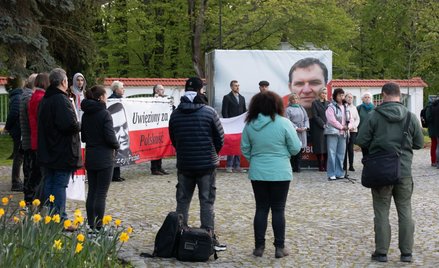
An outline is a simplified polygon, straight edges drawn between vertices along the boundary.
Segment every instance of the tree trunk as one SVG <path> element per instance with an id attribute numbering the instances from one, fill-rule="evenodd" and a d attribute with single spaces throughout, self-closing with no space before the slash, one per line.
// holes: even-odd
<path id="1" fill-rule="evenodd" d="M 189 22 L 191 33 L 191 40 L 192 62 L 197 76 L 203 78 L 204 76 L 204 63 L 201 46 L 202 34 L 204 29 L 205 13 L 207 8 L 207 4 L 208 0 L 200 0 L 200 5 L 196 13 L 196 7 L 195 0 L 188 0 L 188 8 Z"/>

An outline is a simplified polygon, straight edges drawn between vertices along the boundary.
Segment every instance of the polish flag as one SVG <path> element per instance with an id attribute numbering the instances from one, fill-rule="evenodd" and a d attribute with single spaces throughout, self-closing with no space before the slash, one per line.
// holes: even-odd
<path id="1" fill-rule="evenodd" d="M 238 116 L 230 118 L 221 118 L 220 120 L 222 124 L 224 130 L 225 136 L 224 146 L 219 153 L 219 155 L 241 155 L 240 145 L 241 137 L 242 132 L 245 125 L 245 119 L 248 113 L 245 113 Z"/>

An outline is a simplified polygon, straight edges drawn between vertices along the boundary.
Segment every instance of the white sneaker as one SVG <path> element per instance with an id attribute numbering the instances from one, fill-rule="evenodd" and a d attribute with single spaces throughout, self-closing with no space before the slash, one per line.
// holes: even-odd
<path id="1" fill-rule="evenodd" d="M 233 173 L 233 172 L 232 168 L 226 168 L 226 173 Z"/>
<path id="2" fill-rule="evenodd" d="M 335 181 L 337 179 L 336 176 L 330 176 L 332 177 L 328 177 L 328 181 Z"/>

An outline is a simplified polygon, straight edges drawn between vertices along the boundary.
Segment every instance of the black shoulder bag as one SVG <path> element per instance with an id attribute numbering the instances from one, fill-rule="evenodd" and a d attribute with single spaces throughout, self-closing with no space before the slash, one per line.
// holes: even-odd
<path id="1" fill-rule="evenodd" d="M 408 135 L 408 128 L 410 120 L 410 115 L 408 114 L 404 128 L 403 137 L 402 136 L 401 146 L 398 152 L 386 151 L 378 152 L 373 154 L 369 154 L 363 157 L 362 161 L 363 165 L 362 175 L 361 182 L 364 187 L 371 188 L 378 188 L 383 186 L 394 185 L 399 183 L 401 178 L 400 172 L 401 164 L 400 158 L 402 151 L 403 146 Z"/>

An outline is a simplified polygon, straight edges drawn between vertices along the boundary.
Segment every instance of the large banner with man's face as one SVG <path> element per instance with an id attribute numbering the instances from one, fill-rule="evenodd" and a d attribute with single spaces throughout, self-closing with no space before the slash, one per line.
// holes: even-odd
<path id="1" fill-rule="evenodd" d="M 175 151 L 171 143 L 168 130 L 168 122 L 173 109 L 173 104 L 171 99 L 165 97 L 163 98 L 141 98 L 129 99 L 125 98 L 117 99 L 108 99 L 107 107 L 113 119 L 113 126 L 120 146 L 115 158 L 115 166 L 123 166 L 167 157 L 175 155 Z"/>
<path id="2" fill-rule="evenodd" d="M 309 51 L 283 50 L 279 51 L 263 50 L 214 50 L 207 55 L 207 81 L 208 83 L 207 94 L 213 96 L 213 104 L 216 110 L 220 113 L 223 96 L 227 94 L 231 91 L 230 84 L 231 80 L 237 80 L 240 85 L 239 93 L 245 97 L 246 103 L 250 103 L 251 97 L 259 92 L 259 81 L 264 80 L 269 82 L 269 90 L 276 92 L 282 97 L 290 95 L 293 92 L 299 94 L 301 104 L 308 110 L 311 106 L 312 101 L 316 99 L 318 90 L 327 85 L 332 79 L 332 51 L 327 50 Z M 209 68 L 210 65 L 214 67 Z"/>

